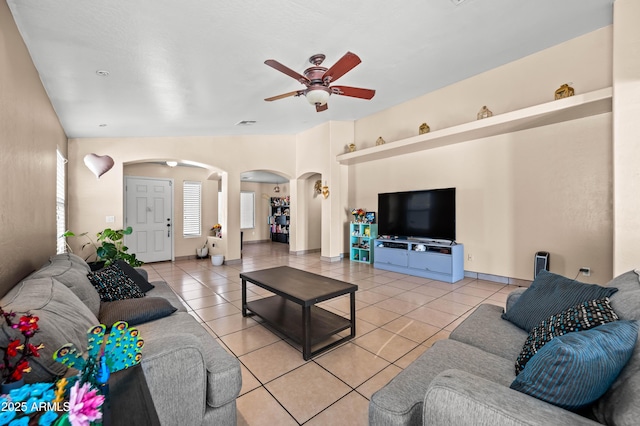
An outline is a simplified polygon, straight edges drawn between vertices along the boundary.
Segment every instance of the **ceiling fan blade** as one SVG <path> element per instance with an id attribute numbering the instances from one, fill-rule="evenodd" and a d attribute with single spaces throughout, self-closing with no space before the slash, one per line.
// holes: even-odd
<path id="1" fill-rule="evenodd" d="M 308 78 L 289 68 L 275 60 L 270 59 L 265 61 L 265 64 L 293 78 L 303 84 L 307 85 L 311 82 Z"/>
<path id="2" fill-rule="evenodd" d="M 359 57 L 355 54 L 351 52 L 348 52 L 330 68 L 324 73 L 323 77 L 323 81 L 327 84 L 335 81 L 342 76 L 359 64 L 361 61 Z"/>
<path id="3" fill-rule="evenodd" d="M 331 86 L 330 88 L 333 94 L 352 97 L 370 100 L 375 96 L 375 90 L 345 86 Z"/>
<path id="4" fill-rule="evenodd" d="M 273 101 L 281 99 L 292 96 L 298 96 L 302 95 L 304 91 L 293 91 L 286 93 L 282 94 L 268 98 L 265 99 L 265 101 Z"/>
<path id="5" fill-rule="evenodd" d="M 316 105 L 316 110 L 317 112 L 321 112 L 327 110 L 328 108 L 328 104 L 325 103 L 324 105 Z"/>

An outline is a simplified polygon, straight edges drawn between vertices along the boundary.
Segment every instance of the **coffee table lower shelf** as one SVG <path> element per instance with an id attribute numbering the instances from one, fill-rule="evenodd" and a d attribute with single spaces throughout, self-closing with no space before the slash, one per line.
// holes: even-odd
<path id="1" fill-rule="evenodd" d="M 303 356 L 306 360 L 339 344 L 354 337 L 355 325 L 348 319 L 314 305 L 308 307 L 309 311 L 309 317 L 308 335 L 305 339 L 305 328 L 304 307 L 279 296 L 275 295 L 269 297 L 252 301 L 246 303 L 246 308 L 250 311 L 263 319 L 274 328 L 303 346 Z M 352 333 L 338 340 L 332 342 L 312 352 L 311 347 L 326 340 L 331 336 L 347 329 L 352 329 Z"/>

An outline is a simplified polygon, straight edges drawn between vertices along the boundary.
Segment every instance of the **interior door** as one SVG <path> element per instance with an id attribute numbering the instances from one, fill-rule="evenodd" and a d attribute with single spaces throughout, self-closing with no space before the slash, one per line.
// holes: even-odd
<path id="1" fill-rule="evenodd" d="M 145 262 L 154 262 L 172 260 L 173 238 L 173 190 L 172 179 L 160 179 L 125 176 L 125 216 L 124 227 L 132 226 L 133 234 L 125 236 L 125 245 L 129 248 L 129 252 L 136 254 L 137 258 Z"/>

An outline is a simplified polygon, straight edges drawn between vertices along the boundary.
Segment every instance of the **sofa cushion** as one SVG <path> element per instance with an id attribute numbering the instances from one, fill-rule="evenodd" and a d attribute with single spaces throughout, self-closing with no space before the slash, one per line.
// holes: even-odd
<path id="1" fill-rule="evenodd" d="M 531 285 L 518 299 L 511 309 L 504 313 L 502 317 L 528 332 L 544 320 L 552 315 L 557 314 L 577 304 L 590 300 L 611 297 L 618 289 L 614 287 L 604 287 L 593 284 L 586 284 L 546 271 L 542 269 Z"/>
<path id="2" fill-rule="evenodd" d="M 481 305 L 472 313 L 457 327 L 451 333 L 449 338 L 455 340 L 474 346 L 485 351 L 501 357 L 513 362 L 521 351 L 523 344 L 527 338 L 527 332 L 508 321 L 501 319 L 501 315 L 503 311 L 501 307 L 490 304 Z"/>
<path id="3" fill-rule="evenodd" d="M 529 360 L 546 344 L 554 338 L 572 332 L 588 330 L 603 324 L 618 320 L 618 317 L 611 307 L 608 298 L 604 298 L 585 302 L 574 306 L 566 310 L 559 314 L 553 315 L 543 321 L 531 331 L 520 354 L 516 360 L 515 367 L 516 374 L 519 374 L 524 368 Z"/>
<path id="4" fill-rule="evenodd" d="M 97 316 L 100 308 L 100 298 L 98 293 L 89 280 L 87 276 L 89 269 L 88 265 L 80 263 L 79 258 L 74 260 L 73 256 L 77 256 L 68 253 L 55 256 L 50 259 L 49 263 L 29 276 L 29 278 L 35 278 L 52 277 L 57 281 L 65 285 L 88 307 L 95 316 Z"/>
<path id="5" fill-rule="evenodd" d="M 438 341 L 402 371 L 384 387 L 372 395 L 369 406 L 369 424 L 394 425 L 422 425 L 423 400 L 432 380 L 439 374 L 448 369 L 455 369 L 465 371 L 507 387 L 514 380 L 513 360 L 508 360 L 454 340 L 447 339 Z"/>
<path id="6" fill-rule="evenodd" d="M 524 370 L 519 374 L 510 387 L 514 389 L 555 405 L 574 411 L 582 408 L 594 402 L 607 391 L 628 361 L 635 347 L 638 336 L 638 322 L 622 320 L 601 325 L 590 330 L 562 335 L 553 339 L 543 347 L 531 359 Z"/>
<path id="7" fill-rule="evenodd" d="M 33 344 L 43 343 L 45 347 L 40 350 L 40 357 L 29 360 L 32 371 L 24 376 L 26 383 L 52 381 L 57 375 L 64 375 L 67 371 L 67 367 L 54 361 L 52 357 L 53 353 L 63 345 L 67 343 L 73 343 L 81 353 L 86 350 L 87 342 L 87 333 L 90 327 L 98 324 L 97 319 L 85 304 L 80 301 L 69 288 L 50 277 L 25 279 L 8 292 L 0 301 L 0 305 L 6 311 L 12 311 L 18 313 L 30 312 L 39 318 L 39 330 L 32 339 Z M 4 326 L 0 335 L 0 346 L 6 346 L 10 333 Z"/>
<path id="8" fill-rule="evenodd" d="M 102 302 L 98 318 L 100 322 L 110 328 L 116 321 L 126 321 L 130 326 L 144 323 L 170 315 L 178 309 L 169 303 L 166 299 L 158 297 L 144 297 L 146 298 L 118 300 L 109 302 Z"/>
<path id="9" fill-rule="evenodd" d="M 185 312 L 177 312 L 173 315 L 140 325 L 136 327 L 147 343 L 159 339 L 187 333 L 196 336 L 203 346 L 202 354 L 205 358 L 205 363 L 207 367 L 206 400 L 207 404 L 212 407 L 221 407 L 230 402 L 234 401 L 240 391 L 242 383 L 239 363 L 236 357 L 230 354 L 189 314 Z M 188 364 L 184 366 L 177 366 L 174 368 L 191 368 Z M 166 391 L 171 392 L 170 386 Z"/>
<path id="10" fill-rule="evenodd" d="M 153 284 L 155 288 L 146 293 L 146 297 L 161 297 L 166 299 L 179 311 L 186 312 L 187 310 L 184 304 L 180 298 L 176 294 L 173 290 L 166 282 L 160 281 L 155 281 L 151 284 Z"/>
<path id="11" fill-rule="evenodd" d="M 118 260 L 114 263 L 131 279 L 132 279 L 142 292 L 146 293 L 154 288 L 154 285 L 148 282 L 146 278 L 139 273 L 131 266 L 123 260 Z"/>
<path id="12" fill-rule="evenodd" d="M 118 266 L 114 264 L 94 272 L 89 273 L 87 276 L 99 294 L 101 302 L 110 302 L 110 301 L 144 297 L 145 295 L 135 283 L 132 279 L 127 276 Z"/>
<path id="13" fill-rule="evenodd" d="M 78 267 L 86 270 L 86 272 L 90 272 L 91 268 L 84 259 L 79 256 L 72 253 L 61 253 L 50 257 L 50 261 L 62 260 L 66 260 L 71 262 Z"/>
<path id="14" fill-rule="evenodd" d="M 620 426 L 637 425 L 637 420 L 640 416 L 640 364 L 640 335 L 636 347 L 630 360 L 609 390 L 592 406 L 593 414 L 601 423 Z M 621 319 L 626 320 L 640 320 L 640 281 L 639 272 L 631 270 L 616 277 L 606 285 L 618 287 L 619 291 L 611 297 L 611 305 Z"/>

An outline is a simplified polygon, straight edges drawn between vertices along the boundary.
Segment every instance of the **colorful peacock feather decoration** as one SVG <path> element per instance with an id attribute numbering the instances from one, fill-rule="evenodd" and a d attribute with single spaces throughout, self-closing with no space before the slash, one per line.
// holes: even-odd
<path id="1" fill-rule="evenodd" d="M 141 361 L 141 350 L 144 345 L 144 340 L 140 339 L 138 329 L 128 326 L 128 322 L 120 321 L 114 324 L 105 339 L 106 326 L 102 324 L 95 326 L 88 330 L 87 337 L 87 357 L 83 356 L 73 344 L 69 343 L 64 345 L 53 354 L 54 360 L 70 368 L 75 368 L 81 372 L 79 379 L 82 383 L 89 382 L 98 387 L 106 383 L 110 374 L 136 365 Z"/>

